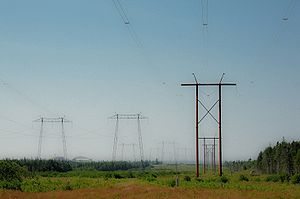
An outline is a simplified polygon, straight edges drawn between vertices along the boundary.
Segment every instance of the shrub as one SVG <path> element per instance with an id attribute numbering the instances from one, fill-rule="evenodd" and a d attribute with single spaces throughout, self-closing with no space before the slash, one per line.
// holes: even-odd
<path id="1" fill-rule="evenodd" d="M 124 178 L 121 174 L 117 173 L 115 173 L 114 176 L 115 179 L 120 179 Z"/>
<path id="2" fill-rule="evenodd" d="M 187 181 L 191 181 L 191 180 L 190 176 L 184 176 L 184 180 Z"/>
<path id="3" fill-rule="evenodd" d="M 239 180 L 242 181 L 249 181 L 249 178 L 246 176 L 242 174 L 239 176 Z"/>
<path id="4" fill-rule="evenodd" d="M 173 187 L 175 187 L 176 183 L 176 181 L 172 179 L 172 180 L 167 181 L 168 186 Z"/>
<path id="5" fill-rule="evenodd" d="M 135 178 L 134 174 L 130 171 L 131 172 L 126 173 L 125 177 L 128 178 Z"/>
<path id="6" fill-rule="evenodd" d="M 153 173 L 152 174 L 151 173 L 152 177 L 157 178 L 157 175 Z"/>
<path id="7" fill-rule="evenodd" d="M 284 182 L 289 182 L 290 180 L 290 176 L 287 174 L 275 174 L 273 175 L 269 175 L 266 179 L 265 181 L 270 182 L 279 182 L 279 181 L 283 183 Z"/>
<path id="8" fill-rule="evenodd" d="M 147 176 L 145 179 L 149 182 L 157 181 L 156 180 L 156 178 L 155 178 L 151 175 Z"/>
<path id="9" fill-rule="evenodd" d="M 104 178 L 106 179 L 113 178 L 113 174 L 111 172 L 107 172 L 106 174 L 105 172 Z"/>
<path id="10" fill-rule="evenodd" d="M 5 160 L 1 160 L 0 163 L 0 188 L 11 189 L 20 189 L 22 180 L 27 176 L 27 172 L 25 168 L 19 165 L 12 161 Z"/>
<path id="11" fill-rule="evenodd" d="M 281 180 L 280 175 L 276 175 L 278 174 L 274 175 L 270 175 L 264 180 L 267 182 L 279 182 Z"/>
<path id="12" fill-rule="evenodd" d="M 300 184 L 300 174 L 294 174 L 296 175 L 292 176 L 291 181 L 293 184 Z"/>
<path id="13" fill-rule="evenodd" d="M 253 179 L 256 181 L 254 182 L 261 182 L 261 180 L 262 179 L 258 178 Z"/>
<path id="14" fill-rule="evenodd" d="M 289 182 L 290 180 L 290 176 L 287 174 L 280 174 L 279 178 L 280 176 L 280 181 L 282 182 L 286 182 L 284 181 Z"/>
<path id="15" fill-rule="evenodd" d="M 149 182 L 152 182 L 157 180 L 157 175 L 153 173 L 149 174 L 150 173 L 144 173 L 143 177 L 141 178 Z"/>
<path id="16" fill-rule="evenodd" d="M 10 181 L 0 181 L 0 188 L 7 189 L 20 190 L 21 186 L 21 181 L 17 180 L 14 180 Z"/>
<path id="17" fill-rule="evenodd" d="M 69 181 L 65 184 L 64 189 L 64 190 L 71 191 L 69 190 L 73 190 L 73 189 Z"/>
<path id="18" fill-rule="evenodd" d="M 22 180 L 24 176 L 25 177 L 27 173 L 25 168 L 20 166 L 14 162 L 10 161 L 1 160 L 0 163 L 0 180 L 3 181 L 20 180 Z"/>
<path id="19" fill-rule="evenodd" d="M 220 180 L 222 183 L 226 183 L 230 180 L 225 176 L 221 176 L 220 179 Z"/>
<path id="20" fill-rule="evenodd" d="M 198 182 L 204 182 L 204 180 L 200 178 L 199 178 L 194 179 Z"/>
<path id="21" fill-rule="evenodd" d="M 39 178 L 33 178 L 31 179 L 27 179 L 22 182 L 21 187 L 21 191 L 26 192 L 40 192 L 48 190 L 46 188 L 46 187 L 42 185 L 42 184 Z M 49 184 L 48 186 L 47 188 L 49 188 Z"/>
<path id="22" fill-rule="evenodd" d="M 253 170 L 251 170 L 250 173 L 251 176 L 257 176 L 256 172 Z"/>

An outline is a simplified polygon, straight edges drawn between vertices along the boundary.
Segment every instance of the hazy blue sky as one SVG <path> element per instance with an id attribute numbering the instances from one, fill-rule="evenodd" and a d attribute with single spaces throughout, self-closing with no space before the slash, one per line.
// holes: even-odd
<path id="1" fill-rule="evenodd" d="M 179 84 L 193 81 L 192 72 L 196 74 L 200 82 L 218 82 L 222 73 L 226 73 L 223 81 L 238 83 L 237 87 L 225 88 L 223 98 L 223 122 L 224 160 L 255 158 L 259 150 L 282 139 L 283 135 L 287 140 L 299 139 L 300 133 L 299 124 L 300 104 L 299 81 L 300 63 L 300 0 L 252 0 L 246 1 L 234 0 L 224 1 L 208 0 L 208 9 L 205 0 L 120 0 L 128 16 L 130 24 L 124 24 L 115 7 L 112 0 L 53 0 L 49 1 L 31 0 L 0 0 L 0 152 L 0 157 L 36 157 L 40 124 L 31 122 L 41 116 L 55 117 L 65 115 L 73 124 L 66 124 L 68 153 L 70 158 L 78 155 L 82 155 L 97 159 L 111 159 L 115 121 L 106 119 L 115 113 L 141 113 L 150 118 L 142 123 L 145 157 L 160 156 L 161 142 L 175 142 L 179 153 L 183 156 L 182 148 L 194 148 L 194 88 L 181 88 Z M 51 157 L 62 154 L 62 149 L 59 131 L 55 125 L 47 125 L 42 150 L 43 157 Z M 137 143 L 136 123 L 123 120 L 120 124 L 120 143 Z M 200 136 L 214 136 L 218 131 L 212 119 L 208 117 L 200 128 Z M 203 88 L 200 92 L 201 100 L 209 106 L 215 102 L 216 90 Z M 138 42 L 131 37 L 128 26 L 133 27 L 138 37 Z M 166 156 L 172 156 L 172 148 L 167 143 Z M 206 28 L 202 24 L 208 15 L 208 24 Z M 202 116 L 205 110 L 200 109 Z M 127 148 L 127 155 L 131 149 Z"/>

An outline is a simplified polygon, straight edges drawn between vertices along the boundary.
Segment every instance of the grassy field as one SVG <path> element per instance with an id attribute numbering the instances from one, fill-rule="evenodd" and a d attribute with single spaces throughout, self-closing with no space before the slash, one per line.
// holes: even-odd
<path id="1" fill-rule="evenodd" d="M 65 173 L 40 173 L 33 177 L 23 180 L 21 187 L 21 191 L 4 190 L 0 190 L 0 198 L 97 198 L 300 198 L 300 185 L 291 183 L 283 178 L 277 178 L 273 176 L 259 175 L 254 175 L 247 171 L 231 174 L 227 171 L 223 177 L 211 174 L 202 175 L 197 180 L 194 176 L 193 166 L 181 165 L 177 167 L 178 175 L 175 171 L 174 166 L 163 165 L 165 166 L 158 166 L 146 171 L 120 171 L 114 172 L 92 171 L 73 171 Z M 176 187 L 175 180 L 177 174 L 179 178 L 179 186 Z"/>

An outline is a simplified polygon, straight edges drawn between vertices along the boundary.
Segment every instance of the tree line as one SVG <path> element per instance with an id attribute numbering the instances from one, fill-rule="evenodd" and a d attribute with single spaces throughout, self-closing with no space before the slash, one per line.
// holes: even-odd
<path id="1" fill-rule="evenodd" d="M 141 162 L 139 161 L 132 162 L 124 161 L 101 161 L 99 162 L 70 162 L 71 165 L 73 169 L 82 170 L 91 170 L 91 169 L 95 170 L 104 171 L 108 171 L 125 170 L 142 168 L 149 167 L 154 162 L 146 161 Z"/>
<path id="2" fill-rule="evenodd" d="M 224 163 L 224 166 L 233 172 L 244 170 L 250 170 L 265 174 L 286 174 L 290 176 L 296 174 L 300 174 L 300 141 L 286 142 L 284 138 L 281 142 L 277 142 L 275 146 L 270 146 L 259 152 L 258 156 L 256 160 L 240 161 L 228 161 Z"/>
<path id="3" fill-rule="evenodd" d="M 152 164 L 154 164 L 149 161 L 137 162 L 115 161 L 103 161 L 93 162 L 95 161 L 89 162 L 80 162 L 60 160 L 48 159 L 50 160 L 42 159 L 8 159 L 4 160 L 1 160 L 1 162 L 11 162 L 15 163 L 20 166 L 26 168 L 27 171 L 32 172 L 66 172 L 74 170 L 89 170 L 110 171 L 123 170 L 136 169 L 148 167 Z"/>
<path id="4" fill-rule="evenodd" d="M 280 174 L 282 173 L 291 175 L 294 174 L 299 174 L 300 172 L 300 141 L 293 141 L 289 143 L 287 142 L 283 139 L 283 141 L 282 142 L 278 142 L 274 147 L 270 146 L 268 147 L 264 150 L 259 153 L 256 163 L 257 165 L 257 170 L 263 173 L 272 174 Z"/>
<path id="5" fill-rule="evenodd" d="M 231 161 L 225 161 L 223 165 L 224 165 L 224 167 L 228 168 L 230 172 L 238 172 L 244 170 L 256 170 L 256 160 L 248 159 L 247 161 L 243 160 Z"/>

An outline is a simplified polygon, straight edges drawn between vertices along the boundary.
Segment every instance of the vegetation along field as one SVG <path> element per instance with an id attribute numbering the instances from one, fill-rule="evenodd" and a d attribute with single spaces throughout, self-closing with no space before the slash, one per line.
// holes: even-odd
<path id="1" fill-rule="evenodd" d="M 154 162 L 146 161 L 142 163 L 138 162 L 90 162 L 82 163 L 66 161 L 50 160 L 0 160 L 0 184 L 1 188 L 0 193 L 0 198 L 300 198 L 299 149 L 299 142 L 287 143 L 284 141 L 275 146 L 267 148 L 260 153 L 257 160 L 226 162 L 224 167 L 225 171 L 221 178 L 211 170 L 208 170 L 206 174 L 201 174 L 199 178 L 196 178 L 194 172 L 194 165 L 184 164 L 162 164 L 158 161 Z M 291 162 L 284 161 L 283 157 L 290 157 Z"/>

